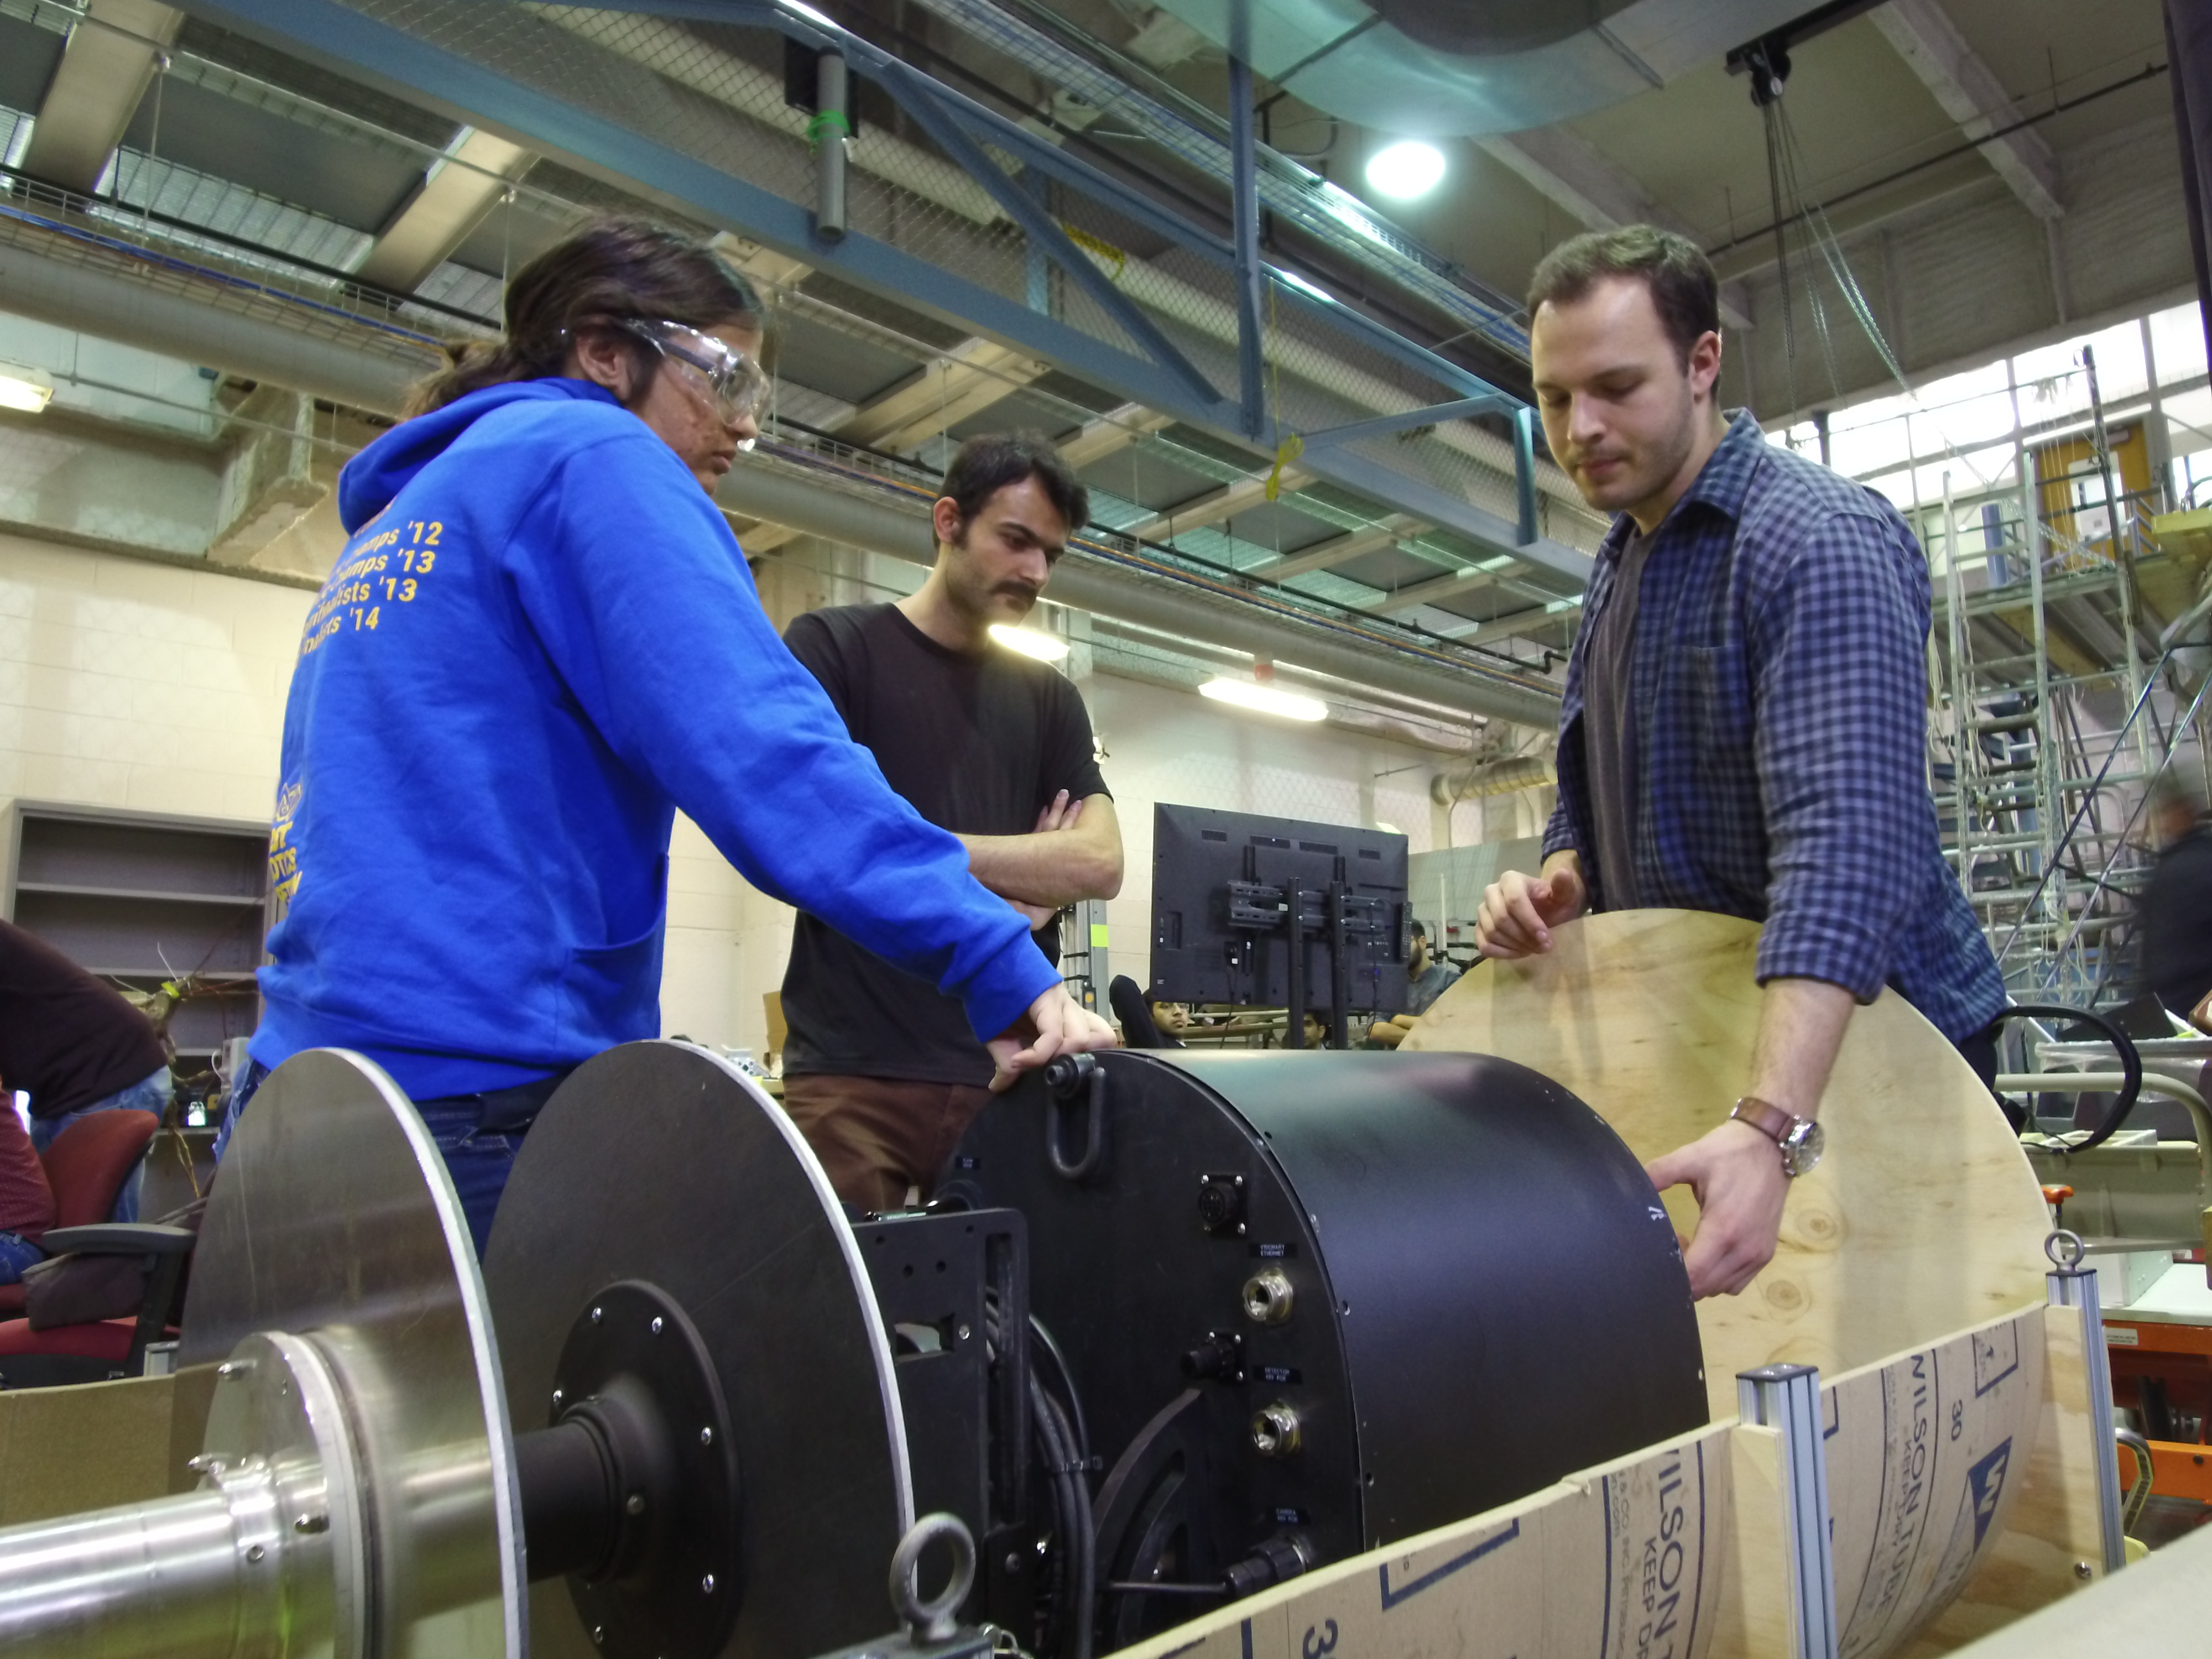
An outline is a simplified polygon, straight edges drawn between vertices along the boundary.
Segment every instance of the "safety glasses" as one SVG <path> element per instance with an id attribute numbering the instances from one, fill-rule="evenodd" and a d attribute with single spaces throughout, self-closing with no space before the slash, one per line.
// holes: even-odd
<path id="1" fill-rule="evenodd" d="M 664 356 L 694 368 L 705 381 L 725 422 L 734 422 L 756 413 L 764 403 L 769 383 L 765 372 L 752 357 L 698 330 L 672 321 L 611 318 L 613 324 L 647 343 Z"/>

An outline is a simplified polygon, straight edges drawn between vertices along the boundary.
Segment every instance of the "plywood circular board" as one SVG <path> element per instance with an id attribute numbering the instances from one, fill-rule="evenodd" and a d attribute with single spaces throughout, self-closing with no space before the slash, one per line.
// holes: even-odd
<path id="1" fill-rule="evenodd" d="M 1827 1389 L 1832 1510 L 1844 1653 L 1862 1659 L 1894 1651 L 1950 1601 L 1993 1547 L 2021 1486 L 2043 1395 L 2042 1352 L 2010 1326 L 1978 1330 L 2045 1303 L 2046 1214 L 2035 1179 L 2002 1113 L 1950 1042 L 1892 992 L 1853 1016 L 1820 1112 L 1830 1149 L 1820 1167 L 1792 1186 L 1776 1258 L 1744 1293 L 1699 1304 L 1710 1403 L 1716 1419 L 1735 1415 L 1736 1373 L 1779 1360 L 1819 1366 Z M 1437 1000 L 1403 1047 L 1500 1054 L 1545 1073 L 1586 1100 L 1645 1161 L 1711 1129 L 1747 1086 L 1763 994 L 1753 976 L 1759 927 L 1737 919 L 1683 911 L 1601 915 L 1554 929 L 1553 951 L 1529 962 L 1481 963 Z M 1697 1211 L 1686 1188 L 1666 1194 L 1680 1232 L 1693 1231 Z M 1936 1424 L 1948 1424 L 1956 1455 L 1928 1459 Z"/>
<path id="2" fill-rule="evenodd" d="M 1699 1304 L 1714 1415 L 1733 1414 L 1736 1372 L 1779 1360 L 1813 1364 L 1828 1374 L 1876 1361 L 2044 1300 L 2045 1212 L 2033 1175 L 2001 1112 L 1954 1046 L 1892 991 L 1852 1018 L 1820 1112 L 1829 1149 L 1818 1168 L 1792 1186 L 1777 1257 L 1744 1294 Z M 1747 1087 L 1762 995 L 1753 975 L 1757 925 L 1711 914 L 1658 910 L 1602 914 L 1554 930 L 1553 951 L 1529 961 L 1479 964 L 1442 996 L 1405 1042 L 1406 1049 L 1492 1053 L 1531 1066 L 1585 1099 L 1647 1161 L 1711 1130 Z M 1665 1195 L 1680 1233 L 1692 1232 L 1697 1212 L 1686 1188 Z"/>

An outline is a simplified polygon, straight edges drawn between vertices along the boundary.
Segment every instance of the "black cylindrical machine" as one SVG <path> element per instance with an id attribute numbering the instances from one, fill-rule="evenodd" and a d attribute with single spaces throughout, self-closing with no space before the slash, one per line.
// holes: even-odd
<path id="1" fill-rule="evenodd" d="M 1462 1054 L 1117 1052 L 1064 1062 L 988 1108 L 969 1131 L 949 1172 L 952 1194 L 1022 1212 L 1029 1232 L 1031 1309 L 1056 1341 L 1102 1480 L 1096 1502 L 1102 1636 L 1122 1641 L 1190 1617 L 1199 1585 L 1237 1593 L 1510 1502 L 1568 1474 L 1701 1425 L 1707 1417 L 1698 1332 L 1676 1237 L 1637 1160 L 1595 1110 L 1535 1072 L 1495 1058 Z"/>

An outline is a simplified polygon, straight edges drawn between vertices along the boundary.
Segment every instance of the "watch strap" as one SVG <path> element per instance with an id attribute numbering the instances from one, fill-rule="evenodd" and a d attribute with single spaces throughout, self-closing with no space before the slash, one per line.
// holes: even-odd
<path id="1" fill-rule="evenodd" d="M 1777 1105 L 1755 1097 L 1747 1096 L 1737 1099 L 1729 1115 L 1731 1119 L 1744 1121 L 1765 1133 L 1780 1147 L 1802 1120 Z"/>

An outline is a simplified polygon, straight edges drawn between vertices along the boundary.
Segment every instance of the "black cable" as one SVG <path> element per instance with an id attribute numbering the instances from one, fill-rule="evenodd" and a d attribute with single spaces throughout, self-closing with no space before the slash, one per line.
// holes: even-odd
<path id="1" fill-rule="evenodd" d="M 1066 1402 L 1067 1418 L 1073 1431 L 1073 1444 L 1084 1469 L 1090 1468 L 1091 1443 L 1085 1418 L 1072 1373 L 1054 1337 L 1038 1317 L 1032 1313 L 1029 1323 L 1036 1344 L 1049 1359 L 1056 1376 L 1059 1395 Z M 1032 1354 L 1032 1372 L 1036 1369 Z"/>
<path id="2" fill-rule="evenodd" d="M 1846 203 L 2060 114 L 2167 72 L 2168 64 L 2152 64 L 2136 74 L 1994 130 L 1979 138 L 1972 139 L 1841 194 L 1821 204 L 1824 210 L 1832 210 Z M 1783 226 L 1778 223 L 1759 228 L 1705 249 L 1708 258 L 1713 258 L 1775 234 Z M 1794 223 L 1806 216 L 1802 211 L 1792 215 L 1785 223 Z"/>
<path id="3" fill-rule="evenodd" d="M 1057 1403 L 1040 1389 L 1042 1417 L 1052 1442 L 1061 1449 L 1058 1474 L 1066 1483 L 1073 1528 L 1063 1544 L 1073 1563 L 1074 1576 L 1073 1602 L 1073 1640 L 1061 1648 L 1067 1659 L 1091 1659 L 1095 1635 L 1097 1546 L 1094 1517 L 1083 1472 L 1088 1460 L 1076 1460 L 1073 1435 Z"/>
<path id="4" fill-rule="evenodd" d="M 1062 1659 L 1091 1659 L 1094 1622 L 1096 1539 L 1088 1498 L 1067 1421 L 1033 1371 L 1029 1380 L 1034 1433 L 1046 1471 L 1053 1484 L 1055 1511 L 1055 1581 L 1048 1600 L 1052 1611 L 1047 1631 Z"/>

